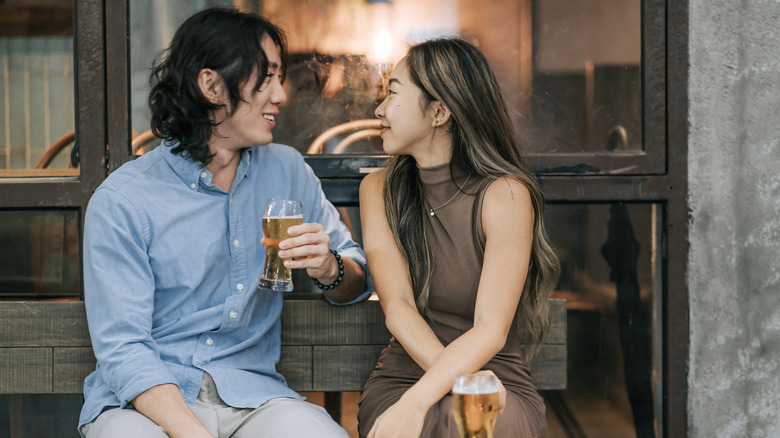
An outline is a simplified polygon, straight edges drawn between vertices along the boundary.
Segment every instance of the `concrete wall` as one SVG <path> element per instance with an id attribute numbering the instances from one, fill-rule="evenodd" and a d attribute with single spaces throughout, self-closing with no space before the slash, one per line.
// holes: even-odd
<path id="1" fill-rule="evenodd" d="M 689 204 L 691 209 L 689 266 L 690 320 L 689 424 L 691 437 L 780 437 L 780 144 L 780 0 L 690 0 L 689 152 Z"/>

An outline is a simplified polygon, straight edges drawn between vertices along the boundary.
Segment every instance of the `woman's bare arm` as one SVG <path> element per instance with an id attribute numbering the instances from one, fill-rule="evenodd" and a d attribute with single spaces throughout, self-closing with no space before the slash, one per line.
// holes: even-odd
<path id="1" fill-rule="evenodd" d="M 385 170 L 381 170 L 365 177 L 360 188 L 360 208 L 363 233 L 363 245 L 376 291 L 385 315 L 386 324 L 389 330 L 416 362 L 426 371 L 444 347 L 418 312 L 415 303 L 407 262 L 397 245 L 387 220 L 384 207 L 383 193 Z"/>

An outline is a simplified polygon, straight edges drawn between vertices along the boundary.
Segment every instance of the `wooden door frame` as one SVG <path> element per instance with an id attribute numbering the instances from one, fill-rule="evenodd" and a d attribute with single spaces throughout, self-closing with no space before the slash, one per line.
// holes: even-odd
<path id="1" fill-rule="evenodd" d="M 643 59 L 664 60 L 654 64 L 651 82 L 644 87 L 643 104 L 643 125 L 653 128 L 644 134 L 665 145 L 663 170 L 632 175 L 582 175 L 542 174 L 540 178 L 548 201 L 563 203 L 588 202 L 630 202 L 657 203 L 663 207 L 663 343 L 664 347 L 663 390 L 663 437 L 686 437 L 688 429 L 687 411 L 689 348 L 689 310 L 687 280 L 688 243 L 687 164 L 688 113 L 688 1 L 643 0 L 643 23 L 656 23 L 662 19 L 665 33 L 651 35 L 656 45 L 643 48 Z M 131 135 L 129 86 L 128 25 L 128 0 L 75 0 L 74 19 L 76 62 L 77 141 L 81 165 L 80 176 L 74 177 L 0 180 L 0 197 L 3 209 L 77 209 L 82 220 L 90 197 L 109 172 L 130 159 L 129 147 Z M 324 188 L 339 205 L 357 205 L 357 186 L 362 176 L 359 168 L 375 166 L 379 159 L 374 157 L 362 164 L 360 157 L 352 157 L 355 175 L 318 173 L 322 178 Z M 332 167 L 327 157 L 307 157 L 314 169 Z"/>

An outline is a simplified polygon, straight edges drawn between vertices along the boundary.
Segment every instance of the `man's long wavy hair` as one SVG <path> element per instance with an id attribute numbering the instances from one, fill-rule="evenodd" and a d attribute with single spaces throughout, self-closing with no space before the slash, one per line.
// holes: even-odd
<path id="1" fill-rule="evenodd" d="M 509 175 L 524 184 L 530 193 L 535 215 L 531 259 L 527 278 L 519 307 L 520 324 L 528 331 L 526 357 L 532 360 L 549 328 L 548 309 L 549 295 L 557 282 L 560 270 L 559 262 L 548 241 L 543 222 L 544 199 L 534 174 L 525 165 L 498 83 L 484 55 L 471 44 L 456 38 L 444 38 L 427 41 L 412 47 L 406 57 L 410 78 L 423 94 L 421 106 L 424 110 L 435 101 L 441 102 L 451 111 L 451 117 L 447 127 L 452 136 L 452 157 L 450 166 L 475 175 L 498 178 Z M 412 156 L 402 155 L 390 159 L 383 196 L 387 217 L 399 248 L 407 260 L 418 311 L 425 315 L 428 310 L 428 297 L 435 259 L 425 236 L 424 218 L 427 213 L 417 164 Z"/>
<path id="2" fill-rule="evenodd" d="M 207 144 L 217 123 L 212 118 L 212 113 L 224 106 L 212 103 L 203 96 L 197 82 L 199 72 L 206 67 L 219 73 L 228 91 L 230 104 L 228 114 L 233 115 L 242 99 L 241 88 L 256 68 L 258 73 L 254 90 L 259 90 L 263 85 L 268 69 L 268 59 L 261 45 L 262 36 L 268 35 L 279 48 L 283 63 L 282 76 L 286 76 L 286 41 L 284 33 L 276 26 L 259 16 L 221 8 L 212 8 L 200 11 L 186 20 L 176 32 L 169 48 L 155 64 L 150 79 L 149 105 L 151 109 L 151 129 L 157 137 L 181 142 L 172 152 L 180 153 L 204 165 L 208 164 L 213 156 Z"/>

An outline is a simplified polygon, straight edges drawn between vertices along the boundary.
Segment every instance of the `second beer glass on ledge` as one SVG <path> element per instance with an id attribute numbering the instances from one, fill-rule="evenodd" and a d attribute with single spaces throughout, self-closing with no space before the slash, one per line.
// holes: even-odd
<path id="1" fill-rule="evenodd" d="M 271 198 L 267 202 L 263 215 L 262 224 L 264 243 L 266 249 L 264 266 L 259 285 L 262 288 L 278 291 L 289 292 L 293 290 L 292 271 L 284 266 L 284 260 L 278 256 L 280 242 L 290 237 L 287 231 L 289 227 L 302 224 L 303 218 L 301 201 Z"/>

